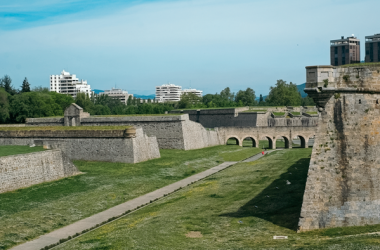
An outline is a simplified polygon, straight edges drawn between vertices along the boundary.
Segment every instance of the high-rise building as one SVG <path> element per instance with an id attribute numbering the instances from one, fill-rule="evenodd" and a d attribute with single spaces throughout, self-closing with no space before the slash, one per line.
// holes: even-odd
<path id="1" fill-rule="evenodd" d="M 112 88 L 111 90 L 106 90 L 103 92 L 99 93 L 99 95 L 107 95 L 113 98 L 118 99 L 122 102 L 122 103 L 127 104 L 127 103 L 129 96 L 133 97 L 133 94 L 129 94 L 128 92 L 121 89 Z"/>
<path id="2" fill-rule="evenodd" d="M 347 64 L 358 63 L 360 63 L 360 40 L 358 39 L 353 35 L 350 37 L 344 38 L 344 36 L 341 37 L 341 39 L 335 40 L 331 40 L 330 43 L 330 51 L 331 65 L 336 66 Z"/>
<path id="3" fill-rule="evenodd" d="M 51 75 L 50 78 L 50 91 L 53 91 L 58 93 L 67 94 L 71 95 L 74 99 L 76 97 L 77 93 L 81 92 L 82 93 L 87 93 L 90 97 L 92 93 L 91 90 L 90 85 L 87 84 L 87 81 L 83 80 L 78 81 L 80 80 L 73 74 L 72 76 L 70 73 L 63 70 L 60 75 Z"/>
<path id="4" fill-rule="evenodd" d="M 365 58 L 365 62 L 380 62 L 380 34 L 376 34 L 372 36 L 366 36 L 365 39 L 365 49 L 366 53 Z"/>
<path id="5" fill-rule="evenodd" d="M 179 101 L 182 93 L 182 88 L 183 87 L 172 84 L 165 84 L 161 86 L 156 86 L 156 98 L 157 102 L 177 101 Z"/>
<path id="6" fill-rule="evenodd" d="M 182 92 L 182 94 L 188 93 L 192 93 L 198 96 L 198 97 L 202 97 L 202 95 L 203 91 L 194 89 L 184 89 Z"/>

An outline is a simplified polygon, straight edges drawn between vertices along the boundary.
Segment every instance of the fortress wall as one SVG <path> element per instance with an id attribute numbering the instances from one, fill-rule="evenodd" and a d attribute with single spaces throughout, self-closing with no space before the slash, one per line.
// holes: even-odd
<path id="1" fill-rule="evenodd" d="M 182 124 L 183 130 L 183 134 L 185 146 L 185 150 L 197 149 L 207 147 L 213 146 L 220 145 L 224 144 L 224 142 L 220 140 L 219 135 L 217 131 L 207 130 L 200 124 L 192 121 L 183 121 Z"/>
<path id="2" fill-rule="evenodd" d="M 321 114 L 316 139 L 312 153 L 299 223 L 299 231 L 305 231 L 323 228 L 372 225 L 380 223 L 380 121 L 380 104 L 376 104 L 380 101 L 380 69 L 363 68 L 358 77 L 357 69 L 351 68 L 338 69 L 342 74 L 337 76 L 334 91 L 329 94 L 329 89 L 321 90 L 311 89 L 307 90 L 320 106 Z M 353 78 L 352 82 L 341 79 L 345 74 Z"/>
<path id="3" fill-rule="evenodd" d="M 272 127 L 279 127 L 283 126 L 288 127 L 303 127 L 301 126 L 310 127 L 316 127 L 318 124 L 318 117 L 309 117 L 311 118 L 305 117 L 295 117 L 293 118 L 268 118 L 267 121 L 267 126 Z"/>
<path id="4" fill-rule="evenodd" d="M 25 124 L 28 126 L 63 126 L 64 124 L 64 119 L 63 117 L 61 118 L 27 118 Z"/>
<path id="5" fill-rule="evenodd" d="M 49 181 L 52 181 L 78 174 L 80 173 L 73 163 L 59 150 L 49 150 L 47 151 L 1 157 L 0 158 L 0 193 L 11 191 L 37 184 Z"/>
<path id="6" fill-rule="evenodd" d="M 136 138 L 125 138 L 123 130 L 88 130 L 70 131 L 71 130 L 58 131 L 0 131 L 0 145 L 28 145 L 35 144 L 51 149 L 58 149 L 62 150 L 66 156 L 73 160 L 107 161 L 112 162 L 134 163 L 160 157 L 158 149 L 158 144 L 154 142 L 156 137 L 149 137 L 144 134 L 141 128 L 136 129 Z"/>

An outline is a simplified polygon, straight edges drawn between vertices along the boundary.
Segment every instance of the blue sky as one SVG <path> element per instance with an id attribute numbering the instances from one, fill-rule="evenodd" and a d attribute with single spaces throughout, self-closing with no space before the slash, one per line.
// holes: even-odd
<path id="1" fill-rule="evenodd" d="M 33 86 L 49 86 L 49 75 L 58 74 L 64 69 L 87 81 L 93 89 L 108 89 L 115 86 L 136 94 L 153 94 L 156 86 L 169 82 L 187 87 L 191 87 L 203 90 L 205 94 L 219 92 L 228 85 L 234 92 L 251 86 L 259 94 L 267 95 L 270 86 L 274 85 L 278 79 L 299 84 L 305 82 L 305 65 L 329 64 L 329 40 L 355 34 L 362 42 L 362 60 L 364 56 L 364 36 L 379 33 L 378 17 L 379 1 L 371 0 L 322 0 L 318 1 L 284 0 L 176 0 L 166 1 L 76 0 L 0 0 L 0 76 L 7 74 L 11 76 L 14 86 L 19 87 L 26 76 Z"/>

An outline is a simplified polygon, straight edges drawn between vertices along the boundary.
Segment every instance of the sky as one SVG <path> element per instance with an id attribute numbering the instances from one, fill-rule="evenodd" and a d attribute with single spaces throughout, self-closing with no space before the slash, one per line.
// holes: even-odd
<path id="1" fill-rule="evenodd" d="M 12 78 L 14 87 L 19 88 L 26 76 L 32 86 L 49 87 L 49 75 L 58 75 L 63 70 L 76 74 L 79 79 L 87 80 L 92 89 L 109 89 L 113 87 L 122 88 L 133 94 L 154 94 L 156 86 L 168 83 L 199 89 L 205 94 L 219 92 L 227 86 L 234 92 L 251 87 L 257 94 L 267 95 L 278 79 L 299 84 L 305 83 L 305 66 L 329 64 L 329 41 L 353 34 L 362 40 L 361 57 L 364 61 L 364 37 L 380 32 L 378 18 L 379 0 L 322 0 L 316 1 L 294 0 L 141 0 L 137 1 L 106 0 L 0 0 L 0 76 L 7 74 Z"/>

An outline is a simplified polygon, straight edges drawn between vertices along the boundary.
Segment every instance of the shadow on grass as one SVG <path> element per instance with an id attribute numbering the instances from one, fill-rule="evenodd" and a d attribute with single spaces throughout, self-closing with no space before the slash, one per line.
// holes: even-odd
<path id="1" fill-rule="evenodd" d="M 222 214 L 220 216 L 240 218 L 245 217 L 257 217 L 268 221 L 276 225 L 293 230 L 297 230 L 305 187 L 310 158 L 302 158 L 287 169 L 287 172 L 281 174 L 280 178 L 274 181 L 259 194 L 236 211 L 232 213 Z M 287 181 L 291 182 L 288 186 Z"/>

